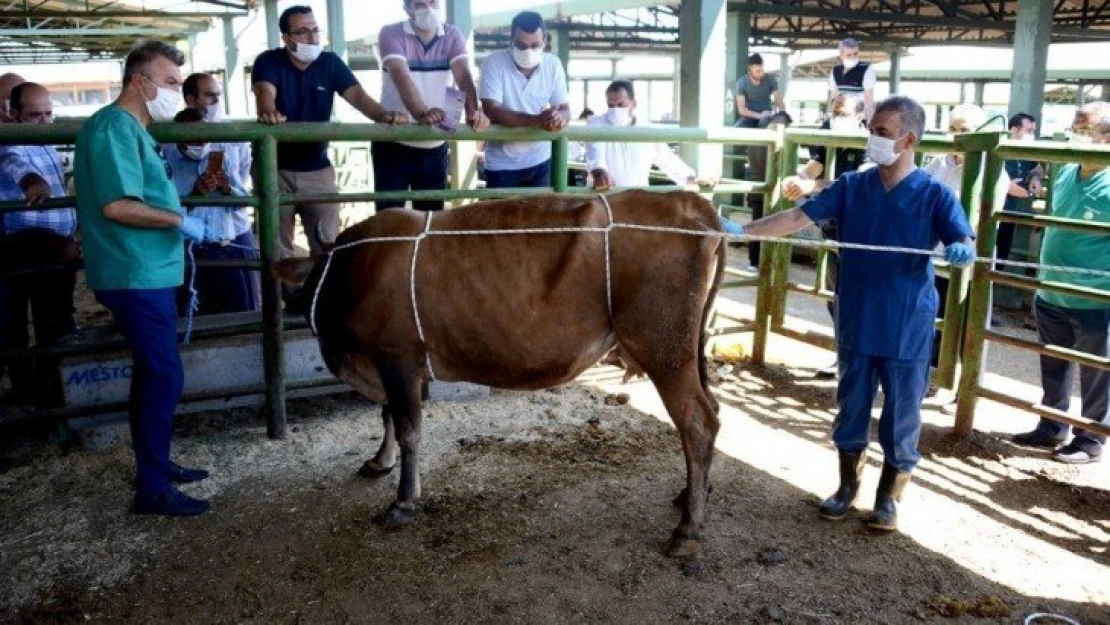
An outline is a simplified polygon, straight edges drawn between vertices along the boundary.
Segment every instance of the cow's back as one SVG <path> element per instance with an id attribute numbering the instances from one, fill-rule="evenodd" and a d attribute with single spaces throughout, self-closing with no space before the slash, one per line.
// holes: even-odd
<path id="1" fill-rule="evenodd" d="M 554 196 L 485 202 L 433 214 L 431 229 L 438 233 L 421 240 L 414 279 L 417 307 L 437 378 L 466 379 L 506 388 L 539 388 L 567 381 L 598 360 L 615 342 L 615 321 L 628 310 L 635 313 L 625 323 L 625 333 L 646 320 L 638 318 L 653 306 L 687 306 L 686 300 L 703 298 L 718 240 L 679 234 L 614 229 L 610 234 L 612 318 L 607 297 L 605 234 L 593 232 L 506 234 L 489 231 L 540 229 L 604 229 L 610 220 L 605 205 L 596 197 Z M 365 243 L 338 252 L 321 297 L 330 292 L 329 305 L 340 304 L 334 320 L 347 323 L 351 339 L 367 348 L 396 354 L 419 345 L 411 300 L 410 277 L 413 243 Z M 607 197 L 615 222 L 704 231 L 716 230 L 716 215 L 711 205 L 693 193 L 625 192 Z M 425 228 L 425 213 L 390 209 L 342 233 L 337 246 L 379 237 L 418 236 Z M 695 313 L 685 327 L 671 327 L 671 333 L 687 335 L 701 321 Z"/>

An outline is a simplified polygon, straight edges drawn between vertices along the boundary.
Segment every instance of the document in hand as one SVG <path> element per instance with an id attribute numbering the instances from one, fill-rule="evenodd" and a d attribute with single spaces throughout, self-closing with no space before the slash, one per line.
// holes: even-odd
<path id="1" fill-rule="evenodd" d="M 443 104 L 444 118 L 437 126 L 444 130 L 452 133 L 456 131 L 464 110 L 465 100 L 463 93 L 459 90 L 451 87 L 447 87 Z"/>

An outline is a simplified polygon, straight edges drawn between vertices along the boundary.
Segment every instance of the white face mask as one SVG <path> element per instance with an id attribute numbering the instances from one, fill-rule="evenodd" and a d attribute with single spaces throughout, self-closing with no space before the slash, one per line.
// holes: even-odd
<path id="1" fill-rule="evenodd" d="M 542 48 L 532 48 L 521 50 L 513 46 L 511 50 L 514 62 L 520 67 L 527 70 L 533 69 L 539 65 L 543 58 L 544 52 Z"/>
<path id="2" fill-rule="evenodd" d="M 830 126 L 832 131 L 842 133 L 850 133 L 859 131 L 861 129 L 860 122 L 856 117 L 834 117 L 830 119 Z"/>
<path id="3" fill-rule="evenodd" d="M 610 107 L 606 113 L 606 118 L 610 125 L 619 127 L 632 125 L 632 114 L 631 109 L 624 107 Z"/>
<path id="4" fill-rule="evenodd" d="M 852 59 L 841 59 L 842 64 L 846 70 L 850 70 L 857 66 L 859 61 L 856 57 Z"/>
<path id="5" fill-rule="evenodd" d="M 218 122 L 223 120 L 223 109 L 218 103 L 210 105 L 205 108 L 205 122 Z"/>
<path id="6" fill-rule="evenodd" d="M 1027 134 L 1025 134 L 1020 136 L 1020 141 L 1028 141 L 1030 142 L 1036 140 L 1036 138 L 1035 134 L 1031 133 Z"/>
<path id="7" fill-rule="evenodd" d="M 323 49 L 322 44 L 298 43 L 292 53 L 295 59 L 302 63 L 310 64 L 316 60 L 320 55 Z"/>
<path id="8" fill-rule="evenodd" d="M 901 152 L 895 152 L 895 145 L 897 140 L 882 137 L 872 134 L 868 138 L 866 149 L 867 156 L 873 162 L 881 166 L 890 166 L 899 159 Z"/>
<path id="9" fill-rule="evenodd" d="M 425 8 L 414 11 L 412 21 L 417 30 L 424 31 L 438 31 L 440 24 L 440 20 L 438 12 L 430 8 Z"/>
<path id="10" fill-rule="evenodd" d="M 154 98 L 145 102 L 149 114 L 154 121 L 167 121 L 172 120 L 180 107 L 182 100 L 182 93 L 179 91 L 155 85 L 149 78 L 143 77 L 158 89 Z"/>
<path id="11" fill-rule="evenodd" d="M 210 153 L 211 149 L 211 144 L 205 144 L 203 145 L 189 145 L 184 147 L 183 154 L 190 159 L 196 161 L 200 161 Z"/>

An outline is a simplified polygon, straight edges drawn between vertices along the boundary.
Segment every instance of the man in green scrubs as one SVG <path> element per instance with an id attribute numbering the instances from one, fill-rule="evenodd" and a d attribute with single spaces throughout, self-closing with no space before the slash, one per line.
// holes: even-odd
<path id="1" fill-rule="evenodd" d="M 207 471 L 183 468 L 169 461 L 173 414 L 183 389 L 184 374 L 177 343 L 176 289 L 184 282 L 184 239 L 200 243 L 206 237 L 203 222 L 184 214 L 166 162 L 146 127 L 152 121 L 170 120 L 181 104 L 181 70 L 185 58 L 178 49 L 158 41 L 138 43 L 125 61 L 122 92 L 116 101 L 87 119 L 76 141 L 75 183 L 87 282 L 99 302 L 109 309 L 134 355 L 129 415 L 136 465 L 134 512 L 175 516 L 194 516 L 208 511 L 209 502 L 187 496 L 172 485 L 206 479 Z"/>

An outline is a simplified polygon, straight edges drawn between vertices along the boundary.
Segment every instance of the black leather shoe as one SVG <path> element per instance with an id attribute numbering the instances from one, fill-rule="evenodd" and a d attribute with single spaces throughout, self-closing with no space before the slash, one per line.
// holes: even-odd
<path id="1" fill-rule="evenodd" d="M 170 487 L 160 493 L 153 495 L 136 493 L 133 504 L 133 511 L 137 514 L 147 514 L 169 516 L 180 516 L 185 517 L 202 515 L 210 509 L 210 503 L 206 500 L 193 498 L 172 487 Z"/>
<path id="2" fill-rule="evenodd" d="M 874 509 L 863 521 L 871 529 L 890 532 L 897 530 L 897 504 L 900 500 L 904 489 L 910 480 L 911 473 L 899 471 L 891 465 L 884 462 L 876 494 L 876 500 Z"/>
<path id="3" fill-rule="evenodd" d="M 1055 436 L 1039 429 L 1014 435 L 1011 440 L 1016 444 L 1029 447 L 1054 448 L 1063 443 L 1064 439 Z"/>
<path id="4" fill-rule="evenodd" d="M 170 481 L 177 484 L 187 484 L 201 481 L 209 477 L 209 471 L 201 469 L 191 469 L 183 467 L 171 461 L 169 473 Z"/>
<path id="5" fill-rule="evenodd" d="M 839 452 L 840 486 L 836 492 L 822 503 L 819 509 L 819 515 L 823 518 L 829 520 L 841 520 L 847 516 L 858 495 L 861 474 L 866 464 L 866 457 L 864 451 L 858 452 Z"/>
<path id="6" fill-rule="evenodd" d="M 816 371 L 814 375 L 816 379 L 836 379 L 838 376 L 838 362 L 833 362 L 832 364 Z"/>
<path id="7" fill-rule="evenodd" d="M 1094 441 L 1077 437 L 1068 444 L 1059 448 L 1054 451 L 1052 456 L 1055 461 L 1067 464 L 1088 464 L 1100 462 L 1102 453 L 1102 445 Z"/>

